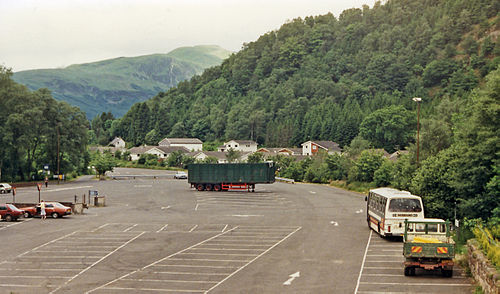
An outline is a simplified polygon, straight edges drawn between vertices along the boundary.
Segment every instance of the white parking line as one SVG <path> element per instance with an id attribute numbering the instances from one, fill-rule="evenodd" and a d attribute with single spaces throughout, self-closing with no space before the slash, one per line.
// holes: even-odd
<path id="1" fill-rule="evenodd" d="M 193 245 L 180 251 L 163 258 L 158 260 L 157 261 L 145 266 L 142 268 L 138 270 L 136 270 L 124 275 L 109 282 L 91 290 L 86 292 L 86 294 L 91 293 L 97 290 L 108 286 L 115 282 L 127 277 L 139 271 L 141 271 L 145 269 L 155 265 L 171 257 L 181 253 L 210 240 L 216 238 L 225 233 L 221 233 L 207 239 Z M 234 228 L 226 232 L 227 233 L 232 231 L 238 228 L 239 227 L 234 227 Z"/>
<path id="2" fill-rule="evenodd" d="M 211 268 L 222 269 L 239 268 L 236 266 L 214 266 L 196 265 L 182 265 L 170 264 L 166 265 L 162 264 L 157 264 L 156 267 L 178 267 L 197 268 Z"/>
<path id="3" fill-rule="evenodd" d="M 65 283 L 49 293 L 50 294 L 54 293 L 67 284 L 93 267 L 106 258 L 133 241 L 138 238 L 144 234 L 144 232 L 141 232 L 140 234 L 126 242 L 98 260 L 74 276 L 70 279 L 65 282 Z"/>
<path id="4" fill-rule="evenodd" d="M 157 233 L 162 231 L 168 227 L 168 224 L 165 224 L 162 228 L 155 232 Z"/>
<path id="5" fill-rule="evenodd" d="M 363 260 L 361 266 L 361 267 L 357 281 L 357 282 L 354 293 L 355 294 L 358 292 L 359 287 L 361 278 L 363 271 L 364 265 L 365 263 L 368 250 L 372 236 L 373 231 L 371 230 L 370 229 L 370 233 L 365 250 L 364 257 L 363 255 Z"/>
<path id="6" fill-rule="evenodd" d="M 227 273 L 202 273 L 198 272 L 194 273 L 186 272 L 161 272 L 155 271 L 154 274 L 165 274 L 182 275 L 193 275 L 210 276 L 226 276 L 229 274 Z"/>
<path id="7" fill-rule="evenodd" d="M 185 283 L 205 283 L 214 284 L 217 282 L 213 281 L 204 281 L 186 280 L 187 281 L 181 280 L 164 280 L 146 279 L 121 279 L 124 281 L 146 282 L 166 282 Z M 109 289 L 111 288 L 106 288 Z"/>
<path id="8" fill-rule="evenodd" d="M 195 230 L 198 226 L 199 225 L 196 225 L 192 227 L 191 230 L 188 231 L 191 232 Z"/>
<path id="9" fill-rule="evenodd" d="M 236 260 L 218 259 L 203 259 L 185 258 L 170 258 L 167 260 L 180 261 L 206 261 L 213 262 L 211 261 L 220 262 L 247 262 L 250 260 Z"/>
<path id="10" fill-rule="evenodd" d="M 126 290 L 138 291 L 136 290 L 142 291 L 161 292 L 177 292 L 196 293 L 204 293 L 204 291 L 202 290 L 187 290 L 169 289 L 165 289 L 145 288 L 139 288 L 133 287 L 135 288 L 116 287 L 109 287 L 105 289 L 113 290 L 117 290 L 121 291 Z"/>
<path id="11" fill-rule="evenodd" d="M 124 230 L 123 231 L 123 232 L 127 232 L 137 226 L 139 224 L 135 224 L 131 226 Z"/>
<path id="12" fill-rule="evenodd" d="M 226 224 L 224 228 L 223 227 L 222 232 L 224 232 L 228 226 L 228 224 Z"/>
<path id="13" fill-rule="evenodd" d="M 461 283 L 451 284 L 441 283 L 443 284 L 437 283 L 405 283 L 387 282 L 361 282 L 361 284 L 365 284 L 382 285 L 395 285 L 414 286 L 469 286 L 473 284 L 467 283 Z"/>

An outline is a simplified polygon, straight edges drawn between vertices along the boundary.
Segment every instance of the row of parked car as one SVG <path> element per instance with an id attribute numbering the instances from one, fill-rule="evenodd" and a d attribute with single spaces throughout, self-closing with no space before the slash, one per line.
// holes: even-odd
<path id="1" fill-rule="evenodd" d="M 39 217 L 41 212 L 40 205 L 25 207 L 18 207 L 14 204 L 0 204 L 0 218 L 6 221 L 16 221 L 18 218 L 23 217 L 27 218 L 34 217 Z M 53 218 L 57 218 L 72 214 L 72 209 L 58 202 L 45 202 L 45 211 L 47 216 L 51 216 Z"/>

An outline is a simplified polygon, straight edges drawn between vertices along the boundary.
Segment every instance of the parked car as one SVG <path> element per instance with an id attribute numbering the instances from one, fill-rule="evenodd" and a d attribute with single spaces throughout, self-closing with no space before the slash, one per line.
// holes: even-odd
<path id="1" fill-rule="evenodd" d="M 187 173 L 182 171 L 178 171 L 174 176 L 174 179 L 187 179 Z"/>
<path id="2" fill-rule="evenodd" d="M 0 204 L 0 218 L 5 220 L 6 221 L 14 221 L 18 219 L 19 217 L 23 216 L 24 211 L 19 209 L 13 205 L 11 204 Z"/>
<path id="3" fill-rule="evenodd" d="M 50 216 L 54 218 L 63 217 L 63 216 L 72 214 L 72 211 L 70 207 L 65 206 L 58 202 L 45 202 L 45 211 L 47 216 Z M 30 207 L 26 207 L 22 208 L 24 211 L 24 216 L 25 218 L 34 217 L 40 217 L 40 204 L 38 204 L 38 205 Z"/>
<path id="4" fill-rule="evenodd" d="M 11 192 L 12 188 L 12 186 L 6 183 L 0 183 L 0 194 L 9 193 Z"/>

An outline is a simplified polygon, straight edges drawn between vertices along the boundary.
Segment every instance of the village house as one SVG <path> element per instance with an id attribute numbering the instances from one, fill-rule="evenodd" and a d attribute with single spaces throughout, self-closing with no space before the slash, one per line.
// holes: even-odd
<path id="1" fill-rule="evenodd" d="M 115 137 L 108 145 L 109 146 L 124 149 L 126 147 L 126 143 L 123 139 L 119 137 Z"/>
<path id="2" fill-rule="evenodd" d="M 165 138 L 158 143 L 159 146 L 170 147 L 184 147 L 189 150 L 192 151 L 201 151 L 202 149 L 203 142 L 200 140 L 196 138 Z"/>
<path id="3" fill-rule="evenodd" d="M 218 151 L 221 152 L 226 152 L 230 149 L 237 150 L 235 151 L 250 152 L 256 152 L 257 150 L 257 143 L 251 140 L 231 140 L 227 142 L 224 142 L 224 145 L 218 147 Z"/>
<path id="4" fill-rule="evenodd" d="M 332 141 L 308 141 L 301 144 L 302 148 L 302 155 L 313 155 L 322 150 L 326 151 L 329 154 L 333 154 L 337 153 L 340 154 L 342 150 L 341 149 L 338 144 Z"/>

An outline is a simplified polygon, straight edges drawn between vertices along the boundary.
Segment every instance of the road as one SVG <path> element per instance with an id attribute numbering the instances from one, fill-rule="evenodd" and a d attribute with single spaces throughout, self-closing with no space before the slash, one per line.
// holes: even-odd
<path id="1" fill-rule="evenodd" d="M 363 195 L 321 185 L 276 183 L 271 185 L 256 185 L 256 192 L 199 192 L 190 188 L 186 180 L 173 180 L 174 172 L 116 168 L 112 175 L 127 175 L 116 180 L 98 181 L 88 176 L 77 181 L 43 188 L 40 197 L 46 200 L 73 201 L 76 194 L 80 198 L 91 189 L 106 197 L 106 207 L 90 208 L 82 215 L 74 215 L 60 219 L 23 219 L 17 222 L 0 222 L 0 248 L 3 257 L 0 261 L 0 293 L 389 293 L 471 293 L 473 286 L 458 267 L 452 279 L 444 278 L 437 274 L 421 273 L 414 277 L 404 277 L 401 240 L 384 240 L 368 230 L 365 219 L 365 203 Z M 16 202 L 36 202 L 39 194 L 34 186 L 17 189 Z M 2 201 L 10 202 L 13 196 L 1 196 Z"/>

